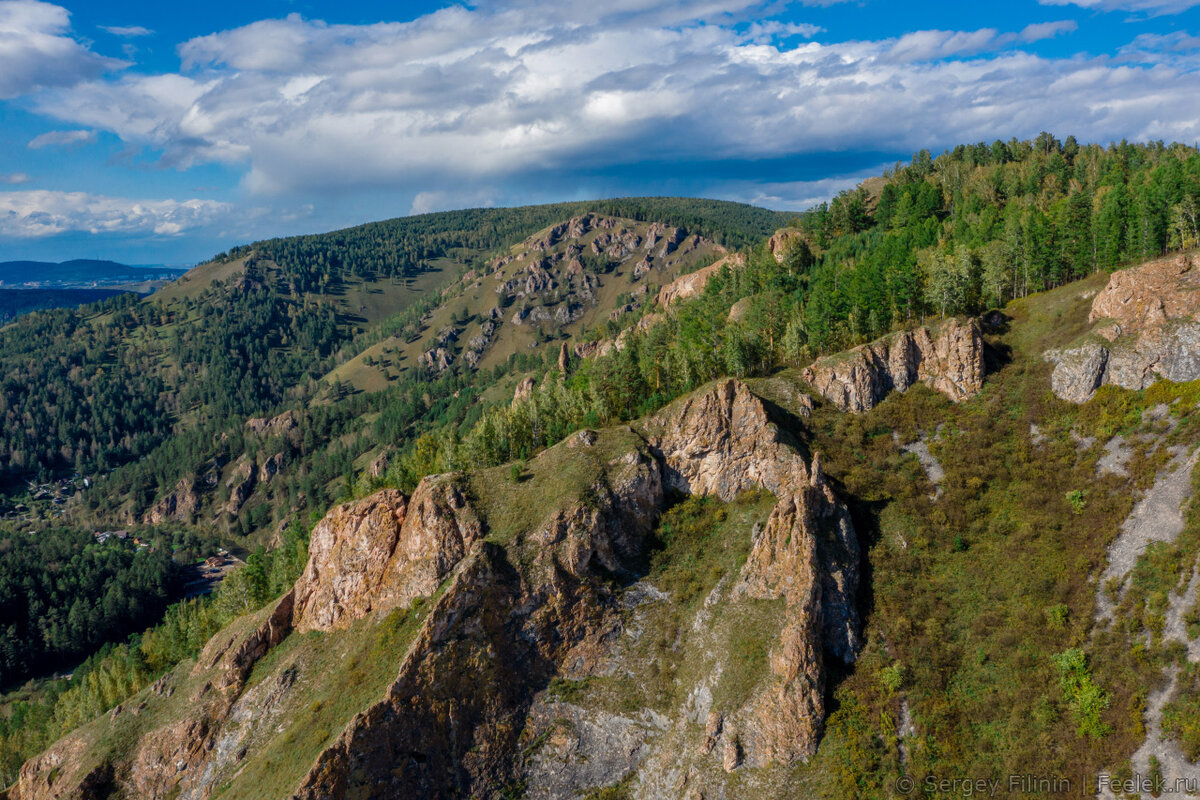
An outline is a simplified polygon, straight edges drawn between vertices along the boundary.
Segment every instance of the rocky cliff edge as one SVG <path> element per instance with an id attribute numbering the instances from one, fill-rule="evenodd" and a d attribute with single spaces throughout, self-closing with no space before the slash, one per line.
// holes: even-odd
<path id="1" fill-rule="evenodd" d="M 624 625 L 618 596 L 644 563 L 646 539 L 672 491 L 732 498 L 749 488 L 770 491 L 778 501 L 765 525 L 756 530 L 733 595 L 782 602 L 787 610 L 770 651 L 769 666 L 744 704 L 683 747 L 696 759 L 712 759 L 726 770 L 792 763 L 811 755 L 819 743 L 825 712 L 825 654 L 852 661 L 860 644 L 856 603 L 859 551 L 849 515 L 822 476 L 818 458 L 806 459 L 770 419 L 765 404 L 739 381 L 725 381 L 665 409 L 639 428 L 578 433 L 538 457 L 563 464 L 536 480 L 577 480 L 530 515 L 495 500 L 515 501 L 521 489 L 494 488 L 502 471 L 428 478 L 407 498 L 391 489 L 334 509 L 313 531 L 309 564 L 290 592 L 272 607 L 217 634 L 193 666 L 182 666 L 111 714 L 66 737 L 25 765 L 7 800 L 104 796 L 111 791 L 149 799 L 199 800 L 236 791 L 240 777 L 280 733 L 286 716 L 319 712 L 291 707 L 298 685 L 345 680 L 335 671 L 309 675 L 285 657 L 265 658 L 293 636 L 301 646 L 419 602 L 428 604 L 416 633 L 395 658 L 395 677 L 377 699 L 362 708 L 295 779 L 273 766 L 279 797 L 316 798 L 395 796 L 428 798 L 499 797 L 506 786 L 537 783 L 526 771 L 520 740 L 533 702 L 557 674 L 585 675 L 605 658 Z M 104 736 L 118 727 L 124 732 L 116 744 Z M 669 788 L 646 796 L 672 796 Z"/>

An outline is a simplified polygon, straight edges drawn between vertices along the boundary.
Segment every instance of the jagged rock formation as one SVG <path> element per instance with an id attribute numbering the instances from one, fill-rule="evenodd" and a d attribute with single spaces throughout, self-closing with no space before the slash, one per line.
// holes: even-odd
<path id="1" fill-rule="evenodd" d="M 200 498 L 196 488 L 194 478 L 186 477 L 180 480 L 173 491 L 161 498 L 150 507 L 144 515 L 143 522 L 147 524 L 158 524 L 172 520 L 190 522 L 197 512 L 200 506 Z"/>
<path id="2" fill-rule="evenodd" d="M 269 484 L 282 470 L 286 460 L 283 452 L 279 452 L 263 461 L 259 468 L 258 477 L 258 481 L 265 484 Z"/>
<path id="3" fill-rule="evenodd" d="M 465 499 L 462 488 L 451 479 L 424 479 L 409 500 L 395 490 L 384 490 L 354 504 L 338 506 L 313 530 L 308 565 L 294 587 L 295 603 L 294 624 L 298 631 L 337 629 L 372 612 L 405 606 L 416 597 L 431 595 L 445 575 L 482 536 L 482 524 Z"/>
<path id="4" fill-rule="evenodd" d="M 1200 271 L 1195 268 L 1192 256 L 1184 255 L 1151 262 L 1112 274 L 1106 287 L 1094 299 L 1088 321 L 1097 324 L 1081 341 L 1065 348 L 1046 352 L 1044 357 L 1055 364 L 1051 389 L 1062 399 L 1076 403 L 1086 402 L 1102 384 L 1112 384 L 1132 390 L 1145 388 L 1161 378 L 1179 382 L 1200 379 Z"/>
<path id="5" fill-rule="evenodd" d="M 224 510 L 233 516 L 237 515 L 253 491 L 258 480 L 258 465 L 253 461 L 244 457 L 233 467 L 233 474 L 227 479 L 226 484 L 229 490 L 229 499 Z"/>
<path id="6" fill-rule="evenodd" d="M 539 347 L 549 339 L 563 339 L 581 332 L 580 321 L 590 330 L 610 316 L 639 310 L 655 296 L 658 288 L 689 269 L 711 263 L 726 254 L 726 249 L 714 241 L 673 226 L 585 213 L 541 231 L 483 267 L 471 270 L 451 286 L 439 307 L 431 310 L 417 323 L 356 355 L 354 368 L 339 367 L 338 381 L 347 379 L 358 388 L 373 392 L 408 369 L 421 368 L 437 376 L 449 370 L 475 370 L 496 365 L 511 353 Z M 262 429 L 267 421 L 259 419 L 255 425 Z"/>
<path id="7" fill-rule="evenodd" d="M 958 403 L 981 390 L 984 373 L 983 338 L 979 323 L 974 319 L 964 322 L 951 318 L 935 328 L 924 327 L 891 335 L 843 353 L 820 359 L 804 370 L 803 378 L 823 396 L 843 411 L 862 412 L 874 407 L 893 391 L 903 392 L 916 383 L 922 382 Z"/>
<path id="8" fill-rule="evenodd" d="M 289 410 L 273 418 L 251 418 L 247 420 L 246 426 L 253 434 L 270 436 L 283 434 L 295 430 L 298 426 L 298 415 L 296 411 Z"/>
<path id="9" fill-rule="evenodd" d="M 116 713 L 128 740 L 119 750 L 105 751 L 89 737 L 112 721 L 93 721 L 26 765 L 6 800 L 91 796 L 112 790 L 140 798 L 202 800 L 227 783 L 234 794 L 245 766 L 284 729 L 282 719 L 316 713 L 297 706 L 302 685 L 341 680 L 337 673 L 306 674 L 302 661 L 262 658 L 293 635 L 336 637 L 427 597 L 417 632 L 396 657 L 395 680 L 322 748 L 306 774 L 280 778 L 280 797 L 317 798 L 396 796 L 429 798 L 500 797 L 504 787 L 527 782 L 536 796 L 541 778 L 522 756 L 522 731 L 538 727 L 533 701 L 555 675 L 587 675 L 603 667 L 623 626 L 618 587 L 636 577 L 645 543 L 670 489 L 730 498 L 755 487 L 774 493 L 779 502 L 753 540 L 733 596 L 782 603 L 786 611 L 765 672 L 745 704 L 723 715 L 687 752 L 723 767 L 784 765 L 813 754 L 824 719 L 824 652 L 852 661 L 858 648 L 858 548 L 848 514 L 822 477 L 817 457 L 809 461 L 770 419 L 765 404 L 738 381 L 726 381 L 662 411 L 641 427 L 581 432 L 539 456 L 586 477 L 533 515 L 511 520 L 512 490 L 487 490 L 488 475 L 450 475 L 425 479 L 409 498 L 391 489 L 333 510 L 313 531 L 308 566 L 291 591 L 270 610 L 240 621 L 212 639 L 194 666 L 182 665 Z M 626 730 L 630 737 L 668 730 L 671 721 L 652 716 Z M 646 741 L 636 749 L 647 761 L 679 754 Z M 578 776 L 565 781 L 559 797 L 594 788 Z M 556 481 L 565 468 L 549 466 L 545 471 Z M 258 663 L 267 663 L 260 677 L 247 681 Z"/>
<path id="10" fill-rule="evenodd" d="M 735 268 L 744 265 L 744 256 L 740 254 L 730 254 L 708 266 L 678 278 L 661 289 L 657 298 L 657 302 L 663 309 L 667 309 L 675 303 L 699 295 L 711 277 L 725 267 Z"/>

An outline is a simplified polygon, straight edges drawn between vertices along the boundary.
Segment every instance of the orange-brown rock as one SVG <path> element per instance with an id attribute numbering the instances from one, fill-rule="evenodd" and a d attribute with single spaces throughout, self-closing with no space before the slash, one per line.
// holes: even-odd
<path id="1" fill-rule="evenodd" d="M 1095 296 L 1088 321 L 1111 320 L 1120 326 L 1122 332 L 1128 334 L 1159 326 L 1168 320 L 1181 319 L 1195 319 L 1200 311 L 1200 269 L 1195 268 L 1192 256 L 1182 255 L 1150 262 L 1137 267 L 1114 272 L 1103 290 Z"/>
<path id="2" fill-rule="evenodd" d="M 665 309 L 678 302 L 699 295 L 707 284 L 711 277 L 727 266 L 732 269 L 744 266 L 744 255 L 737 253 L 725 256 L 711 265 L 680 277 L 663 287 L 656 298 L 660 306 Z"/>
<path id="3" fill-rule="evenodd" d="M 891 335 L 842 353 L 820 359 L 804 370 L 802 378 L 842 411 L 862 412 L 874 407 L 893 391 L 903 392 L 919 381 L 959 403 L 981 390 L 984 373 L 983 337 L 978 321 L 973 319 L 963 322 L 951 317 L 935 329 L 924 327 Z"/>
<path id="4" fill-rule="evenodd" d="M 783 263 L 786 255 L 790 249 L 797 246 L 804 241 L 804 236 L 799 230 L 791 229 L 780 229 L 768 239 L 767 247 L 778 263 Z"/>
<path id="5" fill-rule="evenodd" d="M 297 630 L 327 630 L 341 627 L 374 611 L 406 606 L 416 597 L 428 595 L 482 535 L 482 524 L 453 478 L 443 476 L 424 479 L 408 501 L 396 490 L 384 490 L 356 503 L 342 505 L 330 512 L 312 532 L 308 565 L 295 586 L 296 605 L 295 622 Z"/>
<path id="6" fill-rule="evenodd" d="M 763 599 L 785 599 L 788 620 L 771 655 L 772 676 L 768 684 L 728 726 L 746 763 L 755 766 L 807 757 L 815 751 L 823 726 L 824 648 L 849 663 L 855 659 L 859 645 L 859 624 L 856 607 L 859 554 L 857 539 L 847 511 L 837 501 L 822 476 L 817 457 L 810 466 L 770 419 L 765 404 L 739 381 L 724 381 L 655 417 L 651 424 L 661 433 L 649 439 L 664 460 L 664 479 L 671 488 L 698 494 L 715 494 L 727 500 L 750 488 L 765 488 L 779 499 L 767 523 L 754 542 L 736 593 Z"/>
<path id="7" fill-rule="evenodd" d="M 514 394 L 512 402 L 514 405 L 519 402 L 528 399 L 532 394 L 536 386 L 536 380 L 531 376 L 523 379 L 518 383 L 514 390 Z"/>
<path id="8" fill-rule="evenodd" d="M 728 502 L 745 490 L 760 487 L 781 495 L 809 482 L 809 470 L 802 457 L 791 447 L 783 444 L 778 427 L 769 419 L 763 402 L 740 381 L 726 379 L 709 390 L 694 394 L 659 413 L 649 423 L 651 446 L 663 455 L 665 469 L 664 478 L 669 488 L 688 494 L 715 495 Z"/>

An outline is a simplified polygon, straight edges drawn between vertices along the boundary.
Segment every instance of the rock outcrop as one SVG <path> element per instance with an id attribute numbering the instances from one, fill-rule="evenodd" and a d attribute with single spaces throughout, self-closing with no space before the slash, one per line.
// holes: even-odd
<path id="1" fill-rule="evenodd" d="M 241 509 L 253 492 L 258 478 L 258 465 L 253 461 L 243 456 L 233 468 L 232 473 L 226 481 L 226 485 L 229 491 L 229 498 L 224 510 L 233 516 L 237 516 Z"/>
<path id="2" fill-rule="evenodd" d="M 270 436 L 284 434 L 296 429 L 299 424 L 297 411 L 289 410 L 271 418 L 251 418 L 247 420 L 246 425 L 247 429 L 254 434 Z"/>
<path id="3" fill-rule="evenodd" d="M 768 239 L 767 247 L 778 263 L 782 263 L 790 250 L 804 242 L 804 235 L 800 230 L 784 228 L 779 230 Z"/>
<path id="4" fill-rule="evenodd" d="M 736 253 L 727 255 L 711 265 L 682 276 L 663 287 L 659 292 L 657 300 L 662 308 L 667 309 L 675 303 L 699 295 L 712 277 L 725 267 L 736 268 L 744 265 L 744 256 Z"/>
<path id="5" fill-rule="evenodd" d="M 819 359 L 803 371 L 803 378 L 828 400 L 843 411 L 862 412 L 874 407 L 893 391 L 903 392 L 919 381 L 959 403 L 981 390 L 985 370 L 982 333 L 977 320 L 960 321 L 952 317 L 936 328 L 924 327 L 891 335 L 843 353 Z"/>
<path id="6" fill-rule="evenodd" d="M 301 684 L 344 680 L 340 673 L 296 673 L 294 655 L 304 642 L 335 641 L 394 611 L 416 608 L 415 599 L 426 598 L 415 634 L 399 651 L 375 650 L 373 658 L 395 658 L 396 676 L 379 697 L 321 743 L 306 775 L 284 779 L 279 791 L 300 799 L 392 796 L 423 798 L 494 797 L 529 778 L 521 737 L 536 699 L 556 675 L 586 676 L 600 669 L 624 625 L 620 587 L 634 581 L 646 556 L 645 543 L 671 489 L 732 499 L 748 489 L 766 489 L 779 499 L 766 524 L 755 533 L 733 594 L 746 600 L 781 601 L 785 611 L 767 666 L 747 699 L 709 726 L 707 750 L 698 739 L 696 752 L 734 771 L 745 766 L 785 765 L 814 753 L 824 718 L 825 654 L 852 661 L 859 645 L 857 613 L 858 547 L 848 515 L 823 478 L 817 458 L 808 459 L 770 419 L 766 404 L 739 381 L 724 381 L 666 409 L 640 427 L 580 432 L 538 458 L 564 458 L 584 477 L 564 491 L 557 468 L 544 466 L 544 502 L 499 533 L 489 530 L 489 514 L 510 518 L 507 493 L 480 495 L 480 477 L 447 474 L 422 480 L 410 498 L 390 489 L 332 510 L 313 531 L 307 567 L 292 589 L 276 606 L 213 637 L 189 672 L 179 667 L 148 693 L 177 704 L 171 713 L 153 712 L 151 727 L 139 731 L 135 721 L 121 750 L 102 757 L 72 734 L 26 766 L 7 800 L 89 796 L 89 786 L 150 800 L 203 800 L 228 783 L 233 796 L 246 762 L 286 730 L 277 717 Z M 649 713 L 621 729 L 639 756 L 609 759 L 595 776 L 634 767 L 651 749 L 641 736 L 667 730 L 668 720 Z M 302 638 L 279 658 L 263 660 L 291 634 Z M 291 715 L 316 714 L 305 700 Z"/>
<path id="7" fill-rule="evenodd" d="M 1062 399 L 1076 403 L 1086 402 L 1101 385 L 1111 384 L 1132 390 L 1145 388 L 1160 379 L 1182 382 L 1200 378 L 1200 270 L 1194 265 L 1192 256 L 1176 256 L 1113 273 L 1107 285 L 1094 299 L 1088 320 L 1096 325 L 1082 340 L 1070 346 L 1046 352 L 1044 357 L 1055 364 L 1051 389 Z"/>
<path id="8" fill-rule="evenodd" d="M 194 478 L 186 477 L 179 481 L 174 490 L 154 503 L 143 516 L 143 523 L 153 525 L 168 521 L 191 522 L 198 511 L 200 506 L 200 497 L 197 491 Z"/>
<path id="9" fill-rule="evenodd" d="M 414 598 L 431 594 L 448 572 L 482 536 L 482 523 L 468 503 L 459 485 L 449 477 L 423 480 L 408 500 L 396 490 L 384 490 L 356 503 L 336 507 L 313 529 L 307 567 L 295 586 L 295 627 L 300 631 L 337 629 L 371 613 L 408 605 Z"/>
<path id="10" fill-rule="evenodd" d="M 817 455 L 809 464 L 768 415 L 764 402 L 739 381 L 729 380 L 652 418 L 650 444 L 663 458 L 666 487 L 689 494 L 714 495 L 729 501 L 748 489 L 761 488 L 773 493 L 780 500 L 763 534 L 755 542 L 743 576 L 747 586 L 762 595 L 776 591 L 802 605 L 800 592 L 778 588 L 780 582 L 766 573 L 772 570 L 787 570 L 782 561 L 808 558 L 805 548 L 811 548 L 819 564 L 824 593 L 820 600 L 821 625 L 828 648 L 848 664 L 857 656 L 859 623 L 856 607 L 859 554 L 858 541 L 848 514 L 825 482 Z M 782 539 L 771 534 L 787 529 Z"/>

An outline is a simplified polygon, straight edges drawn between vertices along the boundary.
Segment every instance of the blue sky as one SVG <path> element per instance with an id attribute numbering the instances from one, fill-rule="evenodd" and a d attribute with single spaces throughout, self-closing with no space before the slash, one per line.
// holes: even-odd
<path id="1" fill-rule="evenodd" d="M 1200 138 L 1200 0 L 1034 0 L 987 4 L 750 0 L 483 0 L 471 5 L 313 0 L 190 4 L 0 0 L 0 259 L 99 257 L 135 263 L 191 264 L 237 243 L 431 210 L 640 194 L 714 196 L 785 209 L 805 208 L 922 147 L 938 150 L 960 142 L 1034 136 L 1043 129 L 1092 141 Z"/>

